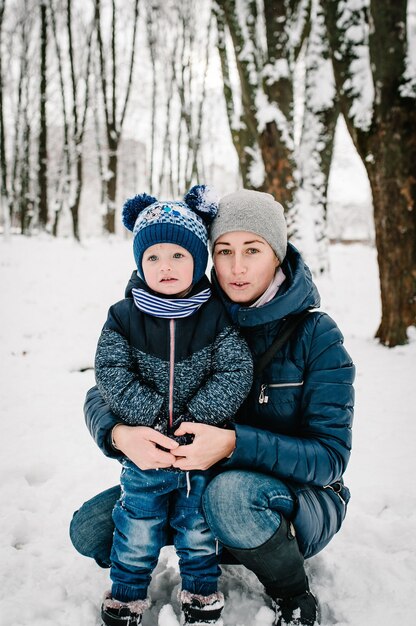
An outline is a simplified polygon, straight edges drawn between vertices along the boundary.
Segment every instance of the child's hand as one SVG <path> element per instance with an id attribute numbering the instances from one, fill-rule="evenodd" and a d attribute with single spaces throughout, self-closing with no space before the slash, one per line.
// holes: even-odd
<path id="1" fill-rule="evenodd" d="M 168 435 L 181 446 L 188 445 L 192 443 L 194 439 L 194 434 L 182 434 L 176 437 L 176 433 L 184 422 L 190 422 L 193 420 L 189 414 L 182 414 L 178 416 L 173 416 L 171 428 L 170 426 Z"/>
<path id="2" fill-rule="evenodd" d="M 174 450 L 178 447 L 178 443 L 155 430 L 151 428 L 143 426 L 128 426 L 124 424 L 117 424 L 113 430 L 113 440 L 117 448 L 138 467 L 142 470 L 164 468 L 171 467 L 177 459 L 170 451 Z"/>

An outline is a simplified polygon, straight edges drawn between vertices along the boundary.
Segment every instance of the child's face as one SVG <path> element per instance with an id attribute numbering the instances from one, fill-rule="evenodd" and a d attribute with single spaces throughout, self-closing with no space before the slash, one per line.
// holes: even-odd
<path id="1" fill-rule="evenodd" d="M 150 289 L 156 292 L 166 295 L 175 295 L 179 296 L 183 294 L 188 290 L 192 283 L 194 264 L 192 255 L 185 249 L 177 244 L 167 243 L 160 243 L 150 247 L 144 252 L 142 260 L 142 267 L 145 280 Z"/>

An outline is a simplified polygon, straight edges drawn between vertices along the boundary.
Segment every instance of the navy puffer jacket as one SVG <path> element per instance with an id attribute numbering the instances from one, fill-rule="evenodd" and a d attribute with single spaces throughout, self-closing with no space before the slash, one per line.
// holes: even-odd
<path id="1" fill-rule="evenodd" d="M 305 557 L 312 556 L 322 549 L 339 529 L 345 516 L 349 493 L 341 480 L 350 456 L 354 397 L 353 384 L 356 369 L 343 345 L 343 336 L 334 321 L 325 312 L 313 311 L 305 318 L 288 341 L 254 382 L 250 394 L 240 410 L 235 425 L 237 445 L 232 457 L 224 463 L 224 469 L 245 468 L 274 475 L 288 482 L 297 495 L 298 505 L 294 522 L 300 547 Z M 319 296 L 309 270 L 295 248 L 289 244 L 286 258 L 282 266 L 286 279 L 273 300 L 260 308 L 248 308 L 226 302 L 232 316 L 238 324 L 250 347 L 254 362 L 266 351 L 278 334 L 283 320 L 290 315 L 319 306 Z"/>

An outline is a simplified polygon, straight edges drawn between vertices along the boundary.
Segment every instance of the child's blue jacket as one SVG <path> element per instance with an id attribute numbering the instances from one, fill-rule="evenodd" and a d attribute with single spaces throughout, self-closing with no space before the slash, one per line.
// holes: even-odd
<path id="1" fill-rule="evenodd" d="M 147 292 L 147 285 L 134 273 L 127 289 L 127 297 L 111 306 L 98 343 L 95 361 L 95 370 L 97 385 L 103 397 L 115 415 L 126 424 L 148 426 L 171 436 L 183 420 L 214 425 L 220 425 L 232 420 L 249 391 L 252 383 L 252 359 L 246 343 L 230 320 L 222 303 L 213 295 L 195 311 L 186 317 L 172 318 L 159 317 L 144 312 L 137 307 L 131 295 L 131 289 L 134 284 Z M 191 291 L 189 297 L 211 287 L 205 276 Z"/>

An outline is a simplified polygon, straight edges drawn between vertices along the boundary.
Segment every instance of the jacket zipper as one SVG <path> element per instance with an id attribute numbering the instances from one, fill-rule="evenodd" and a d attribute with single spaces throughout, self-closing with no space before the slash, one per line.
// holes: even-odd
<path id="1" fill-rule="evenodd" d="M 175 320 L 171 318 L 169 323 L 170 333 L 170 357 L 169 380 L 169 433 L 171 433 L 173 425 L 173 400 L 174 378 L 175 347 Z"/>
<path id="2" fill-rule="evenodd" d="M 170 329 L 170 354 L 169 361 L 170 359 L 169 374 L 169 423 L 168 434 L 173 434 L 173 401 L 174 379 L 175 350 L 175 319 L 170 319 L 169 327 Z M 186 471 L 186 482 L 187 490 L 186 497 L 188 498 L 190 494 L 191 490 L 191 484 L 190 475 L 189 471 Z"/>
<path id="3" fill-rule="evenodd" d="M 267 404 L 269 399 L 266 390 L 269 388 L 277 388 L 294 387 L 303 386 L 304 382 L 302 380 L 301 382 L 287 383 L 278 383 L 262 384 L 260 388 L 260 392 L 258 400 L 259 404 Z"/>

